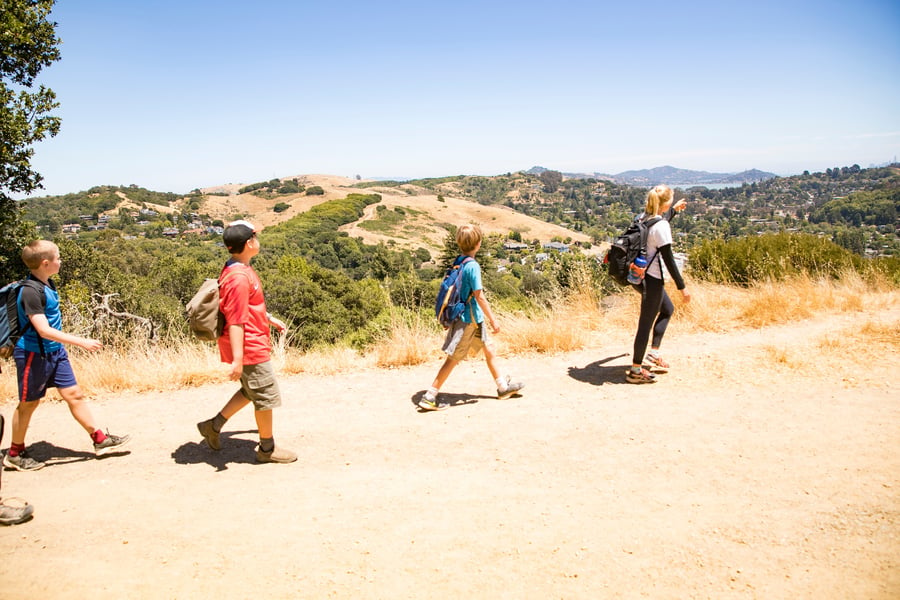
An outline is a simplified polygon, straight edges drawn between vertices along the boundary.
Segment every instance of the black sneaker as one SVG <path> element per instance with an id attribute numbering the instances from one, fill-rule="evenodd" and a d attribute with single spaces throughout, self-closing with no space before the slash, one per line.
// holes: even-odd
<path id="1" fill-rule="evenodd" d="M 3 456 L 3 466 L 20 471 L 33 471 L 38 470 L 44 467 L 46 463 L 34 459 L 30 457 L 24 452 L 20 452 L 17 456 L 10 456 L 8 453 Z"/>
<path id="2" fill-rule="evenodd" d="M 130 441 L 130 435 L 119 436 L 107 434 L 106 438 L 101 443 L 94 443 L 94 447 L 96 456 L 102 456 L 108 453 L 117 451 L 120 449 Z"/>

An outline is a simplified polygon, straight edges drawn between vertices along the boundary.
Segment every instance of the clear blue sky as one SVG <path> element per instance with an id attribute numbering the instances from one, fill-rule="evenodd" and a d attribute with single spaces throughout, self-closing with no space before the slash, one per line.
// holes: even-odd
<path id="1" fill-rule="evenodd" d="M 137 185 L 159 191 L 186 192 L 194 188 L 311 173 L 369 177 L 432 177 L 460 174 L 490 175 L 540 166 L 563 171 L 611 173 L 666 165 L 699 170 L 733 172 L 756 168 L 785 175 L 855 164 L 865 167 L 890 161 L 900 154 L 900 3 L 895 0 L 738 2 L 470 1 L 311 1 L 59 0 L 50 18 L 59 24 L 62 59 L 41 73 L 40 82 L 57 92 L 63 124 L 59 136 L 36 144 L 33 165 L 45 176 L 45 194 L 73 193 L 97 185 Z"/>

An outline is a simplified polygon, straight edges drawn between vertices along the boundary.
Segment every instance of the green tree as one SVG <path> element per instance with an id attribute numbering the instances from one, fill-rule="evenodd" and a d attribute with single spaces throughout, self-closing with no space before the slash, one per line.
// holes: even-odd
<path id="1" fill-rule="evenodd" d="M 42 69 L 59 59 L 58 40 L 55 30 L 56 24 L 47 20 L 55 0 L 0 0 L 0 228 L 4 232 L 0 242 L 0 280 L 4 281 L 20 274 L 19 248 L 35 235 L 33 226 L 25 222 L 12 194 L 27 194 L 41 187 L 42 177 L 31 168 L 32 145 L 48 136 L 53 137 L 59 132 L 60 118 L 48 114 L 58 106 L 54 92 L 42 85 L 34 92 L 35 79 Z"/>
<path id="2" fill-rule="evenodd" d="M 542 172 L 540 175 L 541 182 L 543 183 L 545 189 L 548 193 L 552 193 L 556 192 L 563 180 L 563 175 L 558 171 L 548 170 Z"/>

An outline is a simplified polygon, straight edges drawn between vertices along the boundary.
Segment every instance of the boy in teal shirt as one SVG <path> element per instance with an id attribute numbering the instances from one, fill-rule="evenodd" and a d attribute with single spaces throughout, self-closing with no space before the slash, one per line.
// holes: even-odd
<path id="1" fill-rule="evenodd" d="M 509 398 L 524 387 L 524 383 L 511 381 L 510 376 L 501 376 L 496 365 L 496 355 L 489 335 L 499 333 L 500 329 L 483 291 L 480 266 L 474 259 L 462 265 L 460 298 L 466 298 L 466 309 L 461 317 L 448 329 L 442 349 L 448 355 L 431 386 L 418 402 L 418 407 L 429 411 L 446 409 L 448 404 L 438 402 L 437 397 L 439 390 L 457 364 L 466 358 L 471 350 L 483 349 L 488 368 L 497 385 L 497 394 L 499 399 Z M 456 241 L 463 256 L 474 258 L 481 246 L 483 236 L 479 227 L 468 223 L 457 230 Z M 485 326 L 485 319 L 490 326 L 490 332 Z"/>

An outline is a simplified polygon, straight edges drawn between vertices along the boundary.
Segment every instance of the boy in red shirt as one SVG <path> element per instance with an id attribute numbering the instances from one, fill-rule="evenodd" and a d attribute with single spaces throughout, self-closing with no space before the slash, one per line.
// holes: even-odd
<path id="1" fill-rule="evenodd" d="M 239 220 L 228 225 L 223 234 L 223 240 L 231 255 L 220 275 L 220 309 L 225 317 L 225 329 L 217 342 L 222 362 L 230 364 L 229 379 L 241 382 L 241 387 L 214 418 L 196 424 L 211 450 L 221 449 L 219 434 L 225 422 L 246 405 L 253 402 L 260 440 L 256 455 L 257 462 L 291 463 L 298 459 L 295 453 L 275 446 L 273 432 L 273 409 L 281 405 L 281 395 L 271 362 L 270 325 L 281 331 L 285 331 L 285 324 L 268 313 L 259 277 L 250 265 L 250 260 L 260 252 L 260 245 L 255 227 L 247 221 Z"/>

